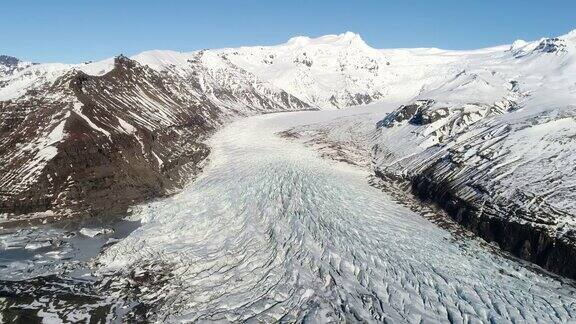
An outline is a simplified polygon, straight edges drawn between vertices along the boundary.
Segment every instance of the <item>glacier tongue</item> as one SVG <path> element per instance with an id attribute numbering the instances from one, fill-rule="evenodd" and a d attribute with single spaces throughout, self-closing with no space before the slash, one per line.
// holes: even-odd
<path id="1" fill-rule="evenodd" d="M 157 300 L 158 319 L 169 321 L 219 320 L 224 321 L 367 321 L 418 322 L 425 321 L 477 322 L 564 322 L 576 316 L 574 289 L 560 281 L 525 268 L 522 264 L 505 256 L 490 251 L 477 240 L 457 238 L 398 204 L 380 191 L 366 184 L 367 171 L 321 159 L 316 152 L 297 143 L 283 139 L 276 134 L 290 127 L 324 121 L 335 116 L 326 112 L 297 112 L 254 117 L 236 122 L 222 130 L 211 141 L 213 152 L 212 159 L 204 174 L 181 193 L 167 199 L 149 204 L 141 209 L 140 216 L 145 224 L 125 239 L 108 249 L 99 261 L 106 270 L 115 270 L 128 276 L 138 269 L 161 269 L 169 273 L 167 281 L 150 291 L 142 291 L 142 299 Z"/>

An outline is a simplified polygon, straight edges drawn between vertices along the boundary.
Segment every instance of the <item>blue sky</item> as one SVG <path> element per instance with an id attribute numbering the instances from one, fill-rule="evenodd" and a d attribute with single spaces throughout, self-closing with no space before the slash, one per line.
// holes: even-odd
<path id="1" fill-rule="evenodd" d="M 265 0 L 222 0 L 190 1 L 166 0 L 162 1 L 104 0 L 2 0 L 0 6 L 0 52 L 29 60 L 44 62 L 76 62 L 101 59 L 119 54 L 132 55 L 147 49 L 169 49 L 186 51 L 205 48 L 231 47 L 243 45 L 262 45 L 282 43 L 292 36 L 301 35 L 315 36 L 353 31 L 360 34 L 367 43 L 377 48 L 408 47 L 437 47 L 451 49 L 469 49 L 509 43 L 519 38 L 529 40 L 547 36 L 557 36 L 576 28 L 576 0 L 543 1 L 529 0 L 521 1 L 465 0 L 387 1 L 295 0 L 289 1 Z"/>

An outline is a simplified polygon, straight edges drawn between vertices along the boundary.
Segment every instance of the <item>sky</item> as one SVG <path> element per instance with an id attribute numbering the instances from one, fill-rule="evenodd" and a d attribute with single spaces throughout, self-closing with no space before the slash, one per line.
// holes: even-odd
<path id="1" fill-rule="evenodd" d="M 28 61 L 74 63 L 111 57 L 119 54 L 132 55 L 151 49 L 168 49 L 181 51 L 249 45 L 272 45 L 286 42 L 291 37 L 301 35 L 313 37 L 350 31 L 358 33 L 370 45 L 377 48 L 419 47 L 435 47 L 447 49 L 471 49 L 512 43 L 516 39 L 532 40 L 565 34 L 576 27 L 576 0 L 565 1 L 513 0 L 423 0 L 419 1 L 351 0 L 293 0 L 289 1 L 269 0 L 157 0 L 0 0 L 0 53 L 15 56 Z"/>

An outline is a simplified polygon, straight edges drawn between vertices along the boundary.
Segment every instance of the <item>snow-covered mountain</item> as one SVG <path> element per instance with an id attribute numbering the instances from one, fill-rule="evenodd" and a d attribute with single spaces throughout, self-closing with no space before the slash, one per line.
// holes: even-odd
<path id="1" fill-rule="evenodd" d="M 198 172 L 209 151 L 202 141 L 217 128 L 231 118 L 265 112 L 310 109 L 309 105 L 282 90 L 267 84 L 261 84 L 248 72 L 232 67 L 227 70 L 228 74 L 215 68 L 208 70 L 202 64 L 202 53 L 198 53 L 187 62 L 189 69 L 183 72 L 169 69 L 155 70 L 123 56 L 100 62 L 79 65 L 47 64 L 32 65 L 5 75 L 0 93 L 4 100 L 0 102 L 0 136 L 3 140 L 0 144 L 0 209 L 9 222 L 20 220 L 14 214 L 28 214 L 24 217 L 49 218 L 72 214 L 122 213 L 133 203 L 172 192 Z M 227 75 L 229 82 L 225 82 L 219 75 Z"/>
<path id="2" fill-rule="evenodd" d="M 413 191 L 421 197 L 438 203 L 459 222 L 490 241 L 495 241 L 503 248 L 521 257 L 568 276 L 575 277 L 576 235 L 576 155 L 576 32 L 572 32 L 564 36 L 532 42 L 517 41 L 511 46 L 493 51 L 451 54 L 460 56 L 459 62 L 453 64 L 460 72 L 443 81 L 429 84 L 414 100 L 401 106 L 378 123 L 373 154 L 376 172 L 387 179 L 402 178 L 411 181 Z"/>
<path id="3" fill-rule="evenodd" d="M 194 62 L 200 64 L 209 75 L 219 77 L 222 83 L 232 82 L 231 71 L 242 70 L 251 75 L 255 83 L 268 84 L 283 90 L 314 107 L 322 109 L 337 109 L 384 100 L 408 100 L 417 95 L 424 85 L 443 79 L 447 75 L 458 72 L 449 63 L 459 60 L 448 52 L 432 49 L 412 49 L 380 50 L 372 48 L 365 43 L 359 35 L 348 32 L 340 35 L 329 35 L 313 39 L 306 37 L 294 37 L 284 44 L 273 46 L 264 46 L 233 48 L 186 53 L 167 51 L 148 51 L 132 57 L 137 61 L 159 71 L 173 71 L 181 75 L 196 73 L 198 66 L 190 63 Z"/>
<path id="4" fill-rule="evenodd" d="M 134 213 L 143 226 L 118 242 L 114 228 L 82 228 L 79 235 L 96 238 L 105 249 L 88 267 L 100 266 L 93 280 L 71 281 L 37 276 L 56 269 L 79 270 L 66 261 L 77 252 L 70 232 L 39 227 L 27 232 L 13 231 L 0 242 L 8 249 L 22 249 L 27 262 L 11 261 L 1 267 L 4 277 L 34 279 L 4 284 L 12 309 L 23 308 L 38 316 L 56 313 L 69 320 L 83 313 L 99 318 L 128 320 L 311 321 L 391 321 L 566 322 L 575 317 L 573 285 L 562 279 L 545 275 L 459 231 L 451 232 L 429 221 L 455 229 L 456 223 L 401 189 L 408 188 L 420 199 L 441 207 L 458 223 L 513 254 L 566 277 L 576 278 L 576 35 L 576 31 L 562 36 L 469 51 L 453 51 L 431 48 L 374 50 L 353 33 L 316 38 L 296 37 L 281 45 L 205 50 L 192 52 L 154 51 L 80 64 L 35 64 L 0 55 L 0 225 L 4 227 L 31 220 L 49 220 L 66 216 L 124 214 L 131 205 L 180 190 L 187 181 L 198 175 L 212 152 L 210 168 L 195 182 L 173 197 L 137 206 Z M 213 135 L 221 126 L 241 117 L 272 112 L 356 107 L 334 111 L 309 111 L 240 119 Z M 383 193 L 369 184 L 394 191 L 393 196 Z M 77 240 L 75 244 L 86 246 L 96 242 Z M 75 297 L 62 302 L 62 292 Z M 317 151 L 293 142 L 299 139 Z M 8 313 L 7 320 L 15 320 L 17 313 Z"/>
<path id="5" fill-rule="evenodd" d="M 207 75 L 219 78 L 223 84 L 230 81 L 232 71 L 240 71 L 251 76 L 255 84 L 274 86 L 287 92 L 312 106 L 324 109 L 340 108 L 368 103 L 385 98 L 392 75 L 392 69 L 386 69 L 390 64 L 383 52 L 370 47 L 357 35 L 349 32 L 341 35 L 333 35 L 312 39 L 305 37 L 294 37 L 283 45 L 233 48 L 186 53 L 167 51 L 151 51 L 136 55 L 134 59 L 159 71 L 170 70 L 185 75 L 197 70 L 201 65 Z"/>
<path id="6" fill-rule="evenodd" d="M 299 37 L 277 46 L 198 51 L 187 53 L 168 51 L 147 51 L 130 58 L 121 57 L 79 64 L 37 64 L 22 62 L 16 58 L 2 57 L 0 75 L 0 111 L 2 118 L 0 182 L 1 208 L 3 213 L 29 213 L 59 210 L 58 215 L 70 210 L 85 210 L 97 205 L 99 209 L 110 210 L 111 204 L 97 202 L 109 196 L 118 198 L 105 201 L 134 201 L 168 192 L 182 184 L 184 178 L 186 161 L 175 162 L 186 156 L 196 165 L 202 158 L 190 158 L 191 143 L 198 143 L 221 124 L 237 116 L 276 111 L 345 107 L 384 99 L 390 75 L 382 69 L 390 65 L 384 52 L 368 47 L 357 34 L 348 33 L 312 39 Z M 191 128 L 191 134 L 170 133 L 173 128 Z M 158 146 L 174 146 L 176 141 L 182 144 L 182 148 L 167 150 Z M 141 151 L 143 155 L 134 157 L 136 151 Z M 113 195 L 119 189 L 123 195 Z M 165 140 L 161 145 L 152 143 Z M 86 205 L 94 196 L 94 201 Z"/>
<path id="7" fill-rule="evenodd" d="M 12 74 L 17 71 L 21 70 L 30 65 L 30 63 L 24 62 L 22 62 L 18 59 L 14 57 L 5 55 L 0 55 L 0 75 L 1 77 L 6 76 Z"/>
<path id="8" fill-rule="evenodd" d="M 103 210 L 119 203 L 125 209 L 126 203 L 164 194 L 180 187 L 189 176 L 197 173 L 209 149 L 201 142 L 224 123 L 239 116 L 276 111 L 341 108 L 377 102 L 398 103 L 398 108 L 375 125 L 367 125 L 362 133 L 373 132 L 373 167 L 380 177 L 410 180 L 417 194 L 440 203 L 459 221 L 490 240 L 495 240 L 508 250 L 560 272 L 575 275 L 567 268 L 560 269 L 558 260 L 576 250 L 568 248 L 554 254 L 546 252 L 549 246 L 573 246 L 575 160 L 574 156 L 576 84 L 576 31 L 563 36 L 470 51 L 453 51 L 430 48 L 382 50 L 371 48 L 358 35 L 351 33 L 314 38 L 296 37 L 281 45 L 231 48 L 190 52 L 148 51 L 129 58 L 123 56 L 98 62 L 78 64 L 34 64 L 3 56 L 0 62 L 0 105 L 2 142 L 0 146 L 0 206 L 5 213 L 45 212 L 56 209 L 86 210 L 96 206 Z"/>

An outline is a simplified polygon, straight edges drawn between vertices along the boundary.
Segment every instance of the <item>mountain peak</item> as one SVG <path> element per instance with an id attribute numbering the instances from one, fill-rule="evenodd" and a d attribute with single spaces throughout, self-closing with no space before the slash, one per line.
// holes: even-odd
<path id="1" fill-rule="evenodd" d="M 359 34 L 352 32 L 348 31 L 346 32 L 338 35 L 332 36 L 328 36 L 326 37 L 334 38 L 336 43 L 340 43 L 344 45 L 359 45 L 366 46 L 366 44 Z"/>
<path id="2" fill-rule="evenodd" d="M 306 36 L 296 36 L 291 38 L 290 38 L 287 43 L 288 44 L 305 44 L 309 42 L 310 42 L 311 38 Z"/>
<path id="3" fill-rule="evenodd" d="M 20 61 L 18 58 L 6 55 L 0 55 L 0 64 L 5 66 L 12 67 L 18 65 L 18 64 Z"/>
<path id="4" fill-rule="evenodd" d="M 327 35 L 315 38 L 311 38 L 306 36 L 298 36 L 290 38 L 286 44 L 289 45 L 296 46 L 319 45 L 326 44 L 344 46 L 368 46 L 363 40 L 359 34 L 352 32 L 348 31 L 341 34 L 337 34 Z"/>
<path id="5" fill-rule="evenodd" d="M 357 39 L 362 40 L 360 35 L 356 33 L 349 31 L 345 31 L 347 32 L 338 35 L 336 36 L 345 41 L 359 40 Z"/>
<path id="6" fill-rule="evenodd" d="M 560 36 L 551 38 L 544 37 L 538 40 L 529 42 L 519 39 L 512 43 L 510 47 L 510 50 L 515 57 L 522 57 L 530 54 L 539 53 L 543 54 L 562 53 L 567 52 L 569 48 L 573 47 L 576 42 L 576 29 Z"/>

